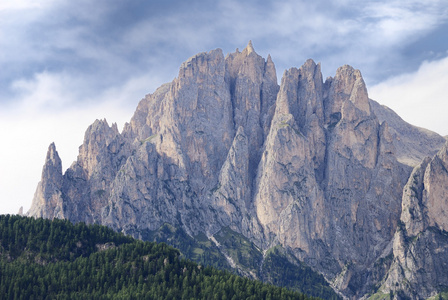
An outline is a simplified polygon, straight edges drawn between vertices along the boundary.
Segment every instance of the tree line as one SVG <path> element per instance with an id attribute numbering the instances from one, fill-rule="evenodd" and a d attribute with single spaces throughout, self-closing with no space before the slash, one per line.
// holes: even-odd
<path id="1" fill-rule="evenodd" d="M 189 299 L 316 299 L 297 292 L 241 277 L 229 272 L 199 265 L 181 258 L 179 251 L 163 243 L 143 242 L 113 231 L 107 227 L 96 225 L 87 225 L 83 223 L 73 224 L 66 220 L 56 220 L 36 219 L 12 215 L 2 215 L 0 219 L 0 294 L 2 299 Z"/>

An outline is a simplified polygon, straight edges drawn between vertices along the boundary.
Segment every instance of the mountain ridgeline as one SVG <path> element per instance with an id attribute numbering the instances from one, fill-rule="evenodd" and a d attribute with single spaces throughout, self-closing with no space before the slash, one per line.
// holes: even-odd
<path id="1" fill-rule="evenodd" d="M 178 77 L 141 100 L 133 117 L 120 134 L 116 125 L 109 126 L 105 120 L 97 120 L 87 130 L 77 159 L 64 174 L 54 143 L 50 145 L 42 174 L 28 216 L 69 219 L 74 222 L 98 223 L 145 240 L 163 240 L 176 246 L 193 259 L 231 269 L 250 277 L 300 289 L 301 274 L 320 273 L 333 288 L 344 297 L 357 298 L 370 296 L 422 299 L 443 292 L 447 287 L 438 281 L 429 281 L 421 276 L 422 270 L 439 278 L 447 278 L 448 269 L 440 267 L 439 259 L 447 255 L 446 226 L 444 208 L 448 208 L 446 140 L 437 134 L 409 125 L 392 111 L 370 99 L 360 71 L 346 65 L 339 68 L 334 76 L 323 80 L 319 64 L 309 59 L 302 67 L 286 70 L 278 87 L 275 67 L 270 55 L 266 60 L 257 54 L 250 42 L 245 49 L 224 56 L 220 49 L 196 55 L 181 65 Z M 293 269 L 287 279 L 268 267 L 276 259 Z M 438 244 L 430 252 L 432 264 L 428 265 L 425 256 L 413 256 L 423 252 L 428 241 Z"/>

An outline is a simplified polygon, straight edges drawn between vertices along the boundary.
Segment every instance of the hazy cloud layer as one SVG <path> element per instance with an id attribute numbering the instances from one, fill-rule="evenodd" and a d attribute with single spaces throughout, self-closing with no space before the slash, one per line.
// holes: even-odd
<path id="1" fill-rule="evenodd" d="M 84 131 L 96 118 L 107 118 L 109 123 L 117 122 L 120 128 L 129 120 L 139 100 L 165 82 L 171 81 L 177 74 L 180 64 L 194 54 L 220 47 L 226 53 L 245 47 L 248 41 L 252 39 L 256 52 L 265 57 L 270 53 L 276 65 L 279 78 L 285 69 L 301 65 L 308 57 L 321 62 L 324 76 L 331 76 L 340 65 L 349 64 L 361 70 L 370 89 L 370 93 L 376 100 L 393 108 L 409 122 L 446 134 L 447 123 L 441 113 L 447 110 L 446 98 L 448 34 L 448 7 L 445 1 L 364 1 L 361 6 L 359 1 L 346 0 L 340 1 L 250 1 L 223 0 L 211 2 L 202 0 L 188 1 L 120 1 L 16 0 L 0 2 L 0 135 L 3 145 L 0 155 L 0 212 L 16 212 L 21 205 L 28 209 L 39 178 L 47 147 L 54 140 L 66 169 L 76 157 L 78 147 L 82 142 Z"/>

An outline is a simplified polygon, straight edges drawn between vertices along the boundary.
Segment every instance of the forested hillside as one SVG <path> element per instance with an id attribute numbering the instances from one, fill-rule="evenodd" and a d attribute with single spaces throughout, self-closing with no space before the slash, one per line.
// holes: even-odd
<path id="1" fill-rule="evenodd" d="M 65 220 L 52 220 L 36 219 L 17 216 L 3 215 L 0 219 L 0 293 L 3 299 L 220 299 L 315 299 L 296 292 L 255 281 L 209 267 L 205 267 L 180 258 L 179 251 L 163 243 L 142 242 L 115 232 L 106 227 L 95 225 L 88 226 L 83 223 L 73 224 Z"/>

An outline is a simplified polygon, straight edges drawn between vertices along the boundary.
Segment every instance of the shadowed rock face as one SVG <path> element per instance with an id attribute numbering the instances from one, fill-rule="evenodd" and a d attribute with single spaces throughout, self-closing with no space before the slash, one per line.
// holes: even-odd
<path id="1" fill-rule="evenodd" d="M 319 65 L 308 59 L 302 67 L 285 71 L 279 88 L 271 56 L 266 60 L 257 54 L 250 42 L 242 52 L 237 51 L 224 57 L 220 49 L 196 55 L 182 64 L 177 78 L 141 100 L 133 117 L 120 134 L 115 125 L 109 126 L 106 121 L 97 121 L 88 128 L 77 161 L 62 175 L 61 164 L 54 145 L 50 146 L 41 181 L 38 186 L 29 215 L 105 224 L 115 229 L 140 237 L 143 230 L 156 230 L 166 223 L 184 229 L 191 237 L 203 232 L 210 238 L 223 227 L 228 227 L 250 239 L 263 251 L 280 244 L 298 258 L 325 275 L 339 291 L 349 297 L 361 297 L 385 275 L 385 268 L 375 263 L 389 253 L 402 208 L 402 192 L 411 170 L 397 161 L 396 140 L 400 131 L 384 122 L 380 123 L 375 113 L 360 72 L 349 66 L 339 68 L 334 77 L 323 81 Z M 428 212 L 428 226 L 447 227 L 445 216 L 435 213 L 447 205 L 431 200 L 445 195 L 428 183 L 423 196 L 435 209 Z M 429 171 L 428 178 L 435 182 L 439 171 Z"/>

